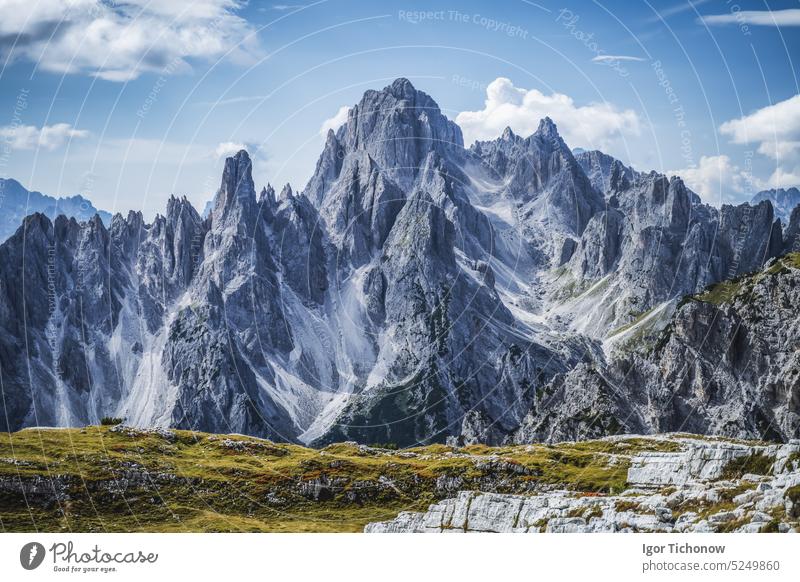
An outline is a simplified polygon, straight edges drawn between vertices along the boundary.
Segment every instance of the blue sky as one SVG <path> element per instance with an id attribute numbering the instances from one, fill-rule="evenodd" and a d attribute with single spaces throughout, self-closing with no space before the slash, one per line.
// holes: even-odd
<path id="1" fill-rule="evenodd" d="M 169 194 L 187 195 L 200 209 L 218 186 L 224 154 L 244 144 L 254 156 L 256 185 L 289 183 L 302 189 L 322 148 L 321 126 L 370 88 L 380 88 L 402 75 L 434 97 L 446 114 L 461 123 L 467 138 L 498 136 L 506 124 L 526 135 L 545 113 L 554 119 L 571 147 L 601 148 L 639 169 L 679 173 L 711 203 L 745 200 L 764 187 L 800 184 L 800 90 L 796 63 L 800 58 L 800 5 L 797 1 L 591 2 L 508 0 L 504 2 L 378 2 L 331 0 L 301 4 L 223 0 L 188 1 L 9 0 L 0 6 L 0 174 L 51 195 L 83 194 L 108 211 L 142 209 L 149 218 L 164 209 Z"/>

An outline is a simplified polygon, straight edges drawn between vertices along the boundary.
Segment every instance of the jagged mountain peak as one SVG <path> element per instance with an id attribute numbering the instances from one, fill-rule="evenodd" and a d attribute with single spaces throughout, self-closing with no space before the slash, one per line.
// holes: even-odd
<path id="1" fill-rule="evenodd" d="M 246 150 L 241 150 L 233 156 L 226 159 L 223 172 L 220 188 L 216 196 L 214 212 L 215 218 L 220 219 L 224 217 L 232 207 L 238 204 L 245 204 L 256 201 L 255 188 L 252 173 L 252 162 Z"/>
<path id="2" fill-rule="evenodd" d="M 516 135 L 508 128 L 496 140 L 476 142 L 470 151 L 495 178 L 502 183 L 502 191 L 524 206 L 525 216 L 538 223 L 546 232 L 540 238 L 546 248 L 545 253 L 551 257 L 562 255 L 562 236 L 579 236 L 590 218 L 604 206 L 602 197 L 587 176 L 558 132 L 556 125 L 548 116 L 540 121 L 538 130 L 525 139 Z"/>
<path id="3" fill-rule="evenodd" d="M 349 112 L 347 122 L 335 133 L 327 133 L 325 146 L 317 164 L 315 172 L 304 191 L 308 198 L 318 206 L 322 205 L 326 194 L 334 187 L 347 157 L 365 151 L 389 178 L 403 189 L 410 190 L 421 166 L 429 152 L 435 151 L 444 156 L 454 158 L 463 155 L 463 138 L 460 128 L 442 113 L 437 103 L 427 94 L 417 89 L 406 79 L 399 79 L 381 90 L 367 90 L 357 104 Z"/>
<path id="4" fill-rule="evenodd" d="M 397 98 L 400 99 L 408 99 L 416 97 L 417 91 L 411 82 L 411 81 L 403 77 L 401 77 L 396 79 L 387 87 L 384 90 L 389 92 Z"/>
<path id="5" fill-rule="evenodd" d="M 585 356 L 604 366 L 606 334 L 652 312 L 666 322 L 667 304 L 708 284 L 756 269 L 786 246 L 768 205 L 716 208 L 696 204 L 682 181 L 655 173 L 639 174 L 599 151 L 571 153 L 551 118 L 542 119 L 536 132 L 523 138 L 507 127 L 499 138 L 464 149 L 460 130 L 442 114 L 436 102 L 403 78 L 380 90 L 367 91 L 337 132 L 329 131 L 314 176 L 303 192 L 268 185 L 256 192 L 250 158 L 244 150 L 226 159 L 210 219 L 202 220 L 186 197 L 170 197 L 164 214 L 147 227 L 140 213 L 114 217 L 109 238 L 96 218 L 82 224 L 66 218 L 31 217 L 26 240 L 21 235 L 0 248 L 0 364 L 11 380 L 10 417 L 15 428 L 26 423 L 34 406 L 52 426 L 96 422 L 101 414 L 127 417 L 132 424 L 234 431 L 310 442 L 340 437 L 407 445 L 425 439 L 480 433 L 482 440 L 507 438 L 533 404 L 544 419 L 554 405 L 539 399 L 539 389 Z M 14 347 L 20 312 L 29 305 L 36 317 L 27 330 L 42 358 L 31 362 Z M 57 313 L 48 310 L 47 251 L 58 243 Z M 14 285 L 24 252 L 28 293 L 21 299 Z M 98 348 L 85 373 L 82 333 Z M 76 375 L 57 386 L 53 360 Z M 92 307 L 87 326 L 73 322 L 85 302 Z M 51 344 L 53 326 L 64 326 L 55 348 Z M 569 401 L 560 412 L 581 416 Z M 467 420 L 477 407 L 479 420 Z"/>
<path id="6" fill-rule="evenodd" d="M 630 187 L 637 177 L 638 173 L 618 159 L 599 150 L 583 150 L 575 147 L 573 154 L 576 160 L 581 166 L 595 189 L 609 197 Z"/>
<path id="7" fill-rule="evenodd" d="M 264 203 L 269 206 L 273 205 L 276 201 L 276 194 L 274 189 L 269 182 L 266 187 L 263 187 L 259 195 L 259 203 Z"/>
<path id="8" fill-rule="evenodd" d="M 278 200 L 282 201 L 284 200 L 288 200 L 294 197 L 294 193 L 291 184 L 286 183 L 281 190 L 279 197 L 278 195 Z"/>
<path id="9" fill-rule="evenodd" d="M 166 216 L 168 219 L 172 217 L 177 216 L 184 212 L 188 212 L 199 217 L 199 213 L 197 211 L 185 195 L 180 197 L 175 197 L 174 195 L 169 198 L 167 205 L 167 211 Z"/>
<path id="10" fill-rule="evenodd" d="M 544 137 L 560 137 L 557 127 L 555 123 L 549 116 L 546 116 L 540 120 L 539 124 L 535 133 L 540 135 Z"/>
<path id="11" fill-rule="evenodd" d="M 84 223 L 88 227 L 84 229 L 84 232 L 89 235 L 99 234 L 102 235 L 106 235 L 108 231 L 103 221 L 99 215 L 97 213 Z"/>
<path id="12" fill-rule="evenodd" d="M 34 213 L 25 218 L 22 225 L 18 228 L 18 234 L 21 232 L 29 233 L 34 231 L 38 231 L 46 233 L 52 229 L 53 223 L 47 215 L 41 212 L 34 212 Z M 57 220 L 63 216 L 63 220 L 70 220 L 63 215 L 56 218 Z"/>

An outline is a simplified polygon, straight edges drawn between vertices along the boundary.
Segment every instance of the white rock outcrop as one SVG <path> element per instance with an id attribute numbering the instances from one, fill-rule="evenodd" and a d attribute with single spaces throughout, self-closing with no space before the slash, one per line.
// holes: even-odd
<path id="1" fill-rule="evenodd" d="M 719 439 L 673 435 L 664 439 L 682 447 L 678 452 L 647 452 L 633 456 L 628 473 L 629 489 L 619 495 L 600 496 L 565 490 L 550 491 L 531 496 L 462 491 L 457 496 L 431 505 L 426 513 L 402 512 L 394 520 L 368 524 L 364 530 L 369 533 L 507 532 L 522 533 L 658 532 L 705 532 L 728 531 L 742 532 L 777 531 L 794 532 L 800 525 L 800 503 L 790 489 L 800 487 L 800 439 L 781 445 L 753 445 Z M 773 461 L 765 475 L 743 474 L 730 478 L 731 462 L 745 457 Z M 738 467 L 747 468 L 749 464 L 742 462 Z"/>

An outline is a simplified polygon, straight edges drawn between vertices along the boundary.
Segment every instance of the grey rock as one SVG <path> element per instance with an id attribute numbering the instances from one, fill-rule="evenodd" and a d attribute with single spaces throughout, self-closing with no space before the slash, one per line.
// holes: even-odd
<path id="1" fill-rule="evenodd" d="M 798 436 L 797 355 L 784 347 L 796 344 L 797 269 L 777 265 L 773 258 L 793 247 L 800 217 L 796 210 L 784 228 L 769 202 L 716 209 L 705 205 L 677 178 L 637 172 L 599 151 L 574 155 L 548 118 L 527 138 L 507 130 L 500 138 L 465 148 L 459 128 L 445 117 L 432 98 L 401 78 L 382 90 L 366 92 L 341 128 L 328 134 L 313 176 L 302 192 L 268 186 L 257 193 L 247 152 L 226 159 L 219 191 L 203 217 L 183 198 L 170 198 L 165 213 L 147 224 L 140 213 L 79 220 L 34 214 L 0 248 L 0 358 L 5 396 L 0 431 L 35 425 L 72 426 L 96 423 L 104 416 L 125 417 L 127 425 L 243 433 L 285 441 L 321 444 L 346 439 L 397 444 L 555 441 L 629 432 L 649 433 L 676 430 L 784 440 Z M 767 266 L 749 293 L 721 305 L 680 298 L 726 278 L 741 277 Z M 789 454 L 776 458 L 776 471 L 786 471 Z"/>
<path id="2" fill-rule="evenodd" d="M 737 459 L 734 450 L 746 455 L 763 454 L 773 457 L 784 445 L 755 446 L 726 440 L 711 441 L 675 434 L 658 437 L 664 442 L 678 445 L 680 450 L 672 453 L 634 453 L 627 481 L 640 487 L 628 489 L 620 495 L 586 496 L 570 491 L 544 491 L 531 495 L 517 495 L 464 491 L 430 506 L 428 513 L 401 513 L 395 520 L 367 525 L 366 532 L 507 532 L 530 533 L 543 531 L 553 533 L 628 532 L 709 532 L 722 531 L 758 532 L 778 514 L 780 531 L 792 531 L 798 516 L 796 508 L 784 498 L 784 492 L 800 480 L 800 471 L 761 477 L 775 493 L 758 501 L 759 509 L 754 509 L 752 501 L 739 495 L 733 498 L 731 508 L 730 491 L 749 483 L 741 478 L 732 480 L 720 478 L 720 464 Z M 698 512 L 681 508 L 719 504 L 718 509 L 702 520 Z M 678 490 L 666 497 L 658 492 L 666 485 L 676 486 Z"/>
<path id="3" fill-rule="evenodd" d="M 46 195 L 36 191 L 29 191 L 14 179 L 0 178 L 0 207 L 2 211 L 0 218 L 0 242 L 5 241 L 18 230 L 24 218 L 35 213 L 41 213 L 54 220 L 61 215 L 76 219 L 78 222 L 91 220 L 97 213 L 106 226 L 111 225 L 112 217 L 110 213 L 96 209 L 91 201 L 80 195 L 58 198 Z"/>
<path id="4" fill-rule="evenodd" d="M 795 187 L 790 188 L 781 188 L 765 190 L 757 193 L 751 200 L 751 204 L 757 204 L 763 201 L 770 201 L 775 211 L 776 215 L 784 224 L 788 224 L 791 215 L 793 211 L 800 203 L 800 190 Z"/>

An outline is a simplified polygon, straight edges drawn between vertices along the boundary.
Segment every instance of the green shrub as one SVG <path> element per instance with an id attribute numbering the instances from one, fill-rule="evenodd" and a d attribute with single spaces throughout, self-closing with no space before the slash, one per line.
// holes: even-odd
<path id="1" fill-rule="evenodd" d="M 781 522 L 777 519 L 773 519 L 766 524 L 760 529 L 760 533 L 778 533 L 779 531 L 778 527 Z"/>
<path id="2" fill-rule="evenodd" d="M 637 511 L 639 507 L 640 503 L 637 501 L 616 501 L 615 508 L 617 512 Z"/>
<path id="3" fill-rule="evenodd" d="M 722 479 L 737 479 L 746 474 L 764 475 L 768 475 L 771 471 L 775 459 L 761 453 L 754 453 L 750 455 L 738 457 L 730 461 L 723 470 L 722 475 Z"/>
<path id="4" fill-rule="evenodd" d="M 800 503 L 800 484 L 795 486 L 791 487 L 785 492 L 785 497 L 790 500 L 795 504 Z"/>
<path id="5" fill-rule="evenodd" d="M 124 418 L 110 417 L 103 417 L 100 422 L 104 426 L 109 426 L 118 425 L 124 422 Z"/>

